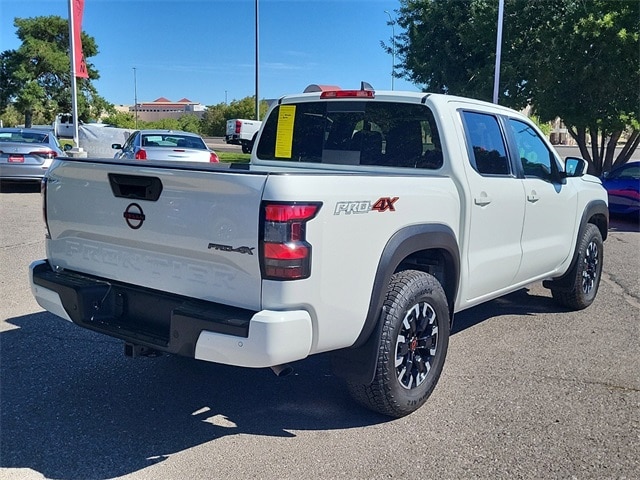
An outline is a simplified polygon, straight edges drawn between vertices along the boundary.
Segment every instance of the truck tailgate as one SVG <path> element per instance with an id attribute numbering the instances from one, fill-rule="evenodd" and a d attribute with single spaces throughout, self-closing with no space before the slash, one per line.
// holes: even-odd
<path id="1" fill-rule="evenodd" d="M 51 240 L 48 244 L 47 256 L 52 266 L 153 289 L 254 310 L 260 309 L 261 279 L 257 248 L 260 204 L 267 175 L 225 170 L 124 165 L 108 161 L 63 161 L 55 162 L 49 173 L 46 193 L 47 217 Z"/>
<path id="2" fill-rule="evenodd" d="M 236 133 L 235 128 L 235 120 L 227 120 L 226 125 L 226 135 L 229 136 L 230 136 Z"/>

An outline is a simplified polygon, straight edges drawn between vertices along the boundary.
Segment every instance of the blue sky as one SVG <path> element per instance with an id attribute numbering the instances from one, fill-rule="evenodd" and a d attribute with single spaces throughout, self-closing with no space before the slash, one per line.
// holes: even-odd
<path id="1" fill-rule="evenodd" d="M 115 104 L 133 104 L 136 85 L 138 102 L 151 101 L 161 96 L 176 101 L 184 97 L 207 106 L 255 94 L 255 33 L 254 0 L 86 0 L 82 30 L 95 38 L 99 49 L 98 55 L 89 59 L 102 76 L 95 84 L 100 95 Z M 391 56 L 381 49 L 380 40 L 389 43 L 392 32 L 385 9 L 395 18 L 398 1 L 388 0 L 259 0 L 259 98 L 276 98 L 284 94 L 300 92 L 311 83 L 338 85 L 344 88 L 357 88 L 363 79 L 379 90 L 391 89 Z M 57 15 L 68 19 L 68 0 L 0 0 L 0 51 L 17 48 L 20 44 L 13 25 L 14 18 Z M 420 88 L 403 79 L 395 79 L 395 89 L 416 91 Z"/>

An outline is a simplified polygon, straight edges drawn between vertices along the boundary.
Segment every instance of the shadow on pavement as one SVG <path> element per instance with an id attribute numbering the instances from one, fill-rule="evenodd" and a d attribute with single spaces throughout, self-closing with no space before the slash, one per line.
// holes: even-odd
<path id="1" fill-rule="evenodd" d="M 332 374 L 329 358 L 320 354 L 294 364 L 294 374 L 279 379 L 268 369 L 246 369 L 208 363 L 172 356 L 132 359 L 123 356 L 123 342 L 81 328 L 45 312 L 6 320 L 5 324 L 19 327 L 0 334 L 2 361 L 0 372 L 0 467 L 33 469 L 48 478 L 107 479 L 132 473 L 164 460 L 170 455 L 226 436 L 241 434 L 295 438 L 295 430 L 321 430 L 344 429 L 378 424 L 391 420 L 360 407 L 352 401 L 342 382 Z M 550 297 L 532 295 L 525 289 L 456 315 L 454 334 L 498 315 L 526 315 L 557 310 Z"/>
<path id="2" fill-rule="evenodd" d="M 329 359 L 321 355 L 294 364 L 294 374 L 280 379 L 268 369 L 244 369 L 170 356 L 133 359 L 124 357 L 122 342 L 80 328 L 45 312 L 7 320 L 6 323 L 20 327 L 0 334 L 2 361 L 0 372 L 0 466 L 10 468 L 30 468 L 51 479 L 66 478 L 101 479 L 117 477 L 134 472 L 166 459 L 168 455 L 229 435 L 244 434 L 294 438 L 296 430 L 323 430 L 351 428 L 385 422 L 389 419 L 363 409 L 352 401 L 343 385 L 331 372 Z"/>
<path id="3" fill-rule="evenodd" d="M 453 328 L 451 334 L 453 335 L 483 322 L 493 317 L 508 315 L 525 316 L 529 316 L 538 313 L 563 313 L 569 311 L 555 303 L 550 294 L 547 296 L 532 294 L 529 288 L 524 288 L 512 293 L 461 312 L 455 315 Z"/>

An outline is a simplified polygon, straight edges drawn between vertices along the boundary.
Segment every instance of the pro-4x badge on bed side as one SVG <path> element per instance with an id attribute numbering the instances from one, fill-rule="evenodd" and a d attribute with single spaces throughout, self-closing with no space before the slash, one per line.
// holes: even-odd
<path id="1" fill-rule="evenodd" d="M 128 226 L 133 229 L 139 229 L 145 221 L 145 216 L 141 207 L 136 203 L 130 203 L 123 214 L 123 216 L 125 219 Z"/>
<path id="2" fill-rule="evenodd" d="M 212 243 L 208 243 L 208 249 L 212 249 L 217 250 L 228 252 L 232 252 L 244 254 L 253 255 L 253 251 L 256 247 L 251 247 L 245 246 L 235 247 L 227 245 L 218 244 Z"/>
<path id="3" fill-rule="evenodd" d="M 395 211 L 395 203 L 400 197 L 382 197 L 373 203 L 367 200 L 361 201 L 349 201 L 337 202 L 334 211 L 334 215 L 347 214 L 345 215 L 368 213 L 372 211 L 384 212 L 387 211 Z"/>

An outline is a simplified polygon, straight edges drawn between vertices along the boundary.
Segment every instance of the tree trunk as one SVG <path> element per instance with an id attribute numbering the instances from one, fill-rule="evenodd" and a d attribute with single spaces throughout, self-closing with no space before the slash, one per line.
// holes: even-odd
<path id="1" fill-rule="evenodd" d="M 636 130 L 634 129 L 629 137 L 627 141 L 613 163 L 612 168 L 615 168 L 627 162 L 638 147 L 640 143 L 640 130 Z"/>
<path id="2" fill-rule="evenodd" d="M 591 157 L 587 148 L 586 143 L 586 129 L 582 127 L 575 127 L 575 130 L 573 127 L 567 126 L 568 131 L 572 138 L 575 140 L 579 147 L 581 156 L 591 164 Z"/>
<path id="3" fill-rule="evenodd" d="M 33 112 L 29 110 L 26 111 L 25 112 L 25 128 L 32 128 L 32 127 Z"/>
<path id="4" fill-rule="evenodd" d="M 599 131 L 597 127 L 591 127 L 589 130 L 589 135 L 591 144 L 592 158 L 592 167 L 588 173 L 598 176 L 602 174 L 602 155 L 599 149 L 599 137 L 598 135 Z"/>
<path id="5" fill-rule="evenodd" d="M 598 142 L 598 130 L 589 128 L 589 136 L 591 143 L 591 149 L 587 144 L 587 129 L 583 127 L 568 127 L 568 132 L 578 145 L 582 157 L 587 160 L 589 167 L 587 173 L 599 176 L 629 161 L 634 152 L 640 145 L 640 130 L 634 129 L 620 152 L 616 157 L 615 152 L 618 141 L 622 135 L 622 131 L 613 132 L 606 143 L 606 149 L 604 140 L 601 145 Z"/>
<path id="6" fill-rule="evenodd" d="M 586 127 L 571 127 L 567 125 L 568 132 L 576 142 L 578 145 L 582 158 L 586 160 L 588 164 L 588 173 L 595 175 L 597 168 L 595 164 L 592 156 L 587 145 L 586 134 Z M 597 145 L 596 147 L 595 153 L 597 153 Z M 593 148 L 593 141 L 592 146 Z"/>
<path id="7" fill-rule="evenodd" d="M 602 169 L 601 173 L 607 172 L 612 169 L 613 160 L 617 143 L 623 131 L 617 131 L 613 132 L 608 141 L 605 155 L 603 160 Z"/>

